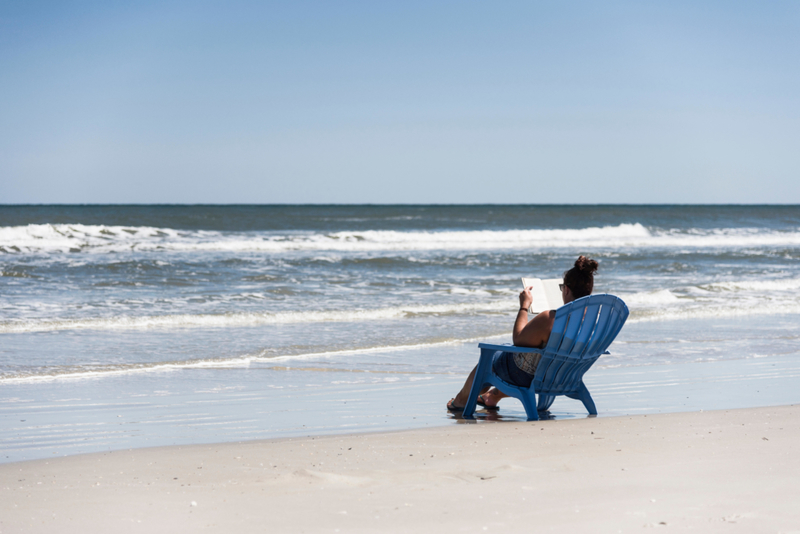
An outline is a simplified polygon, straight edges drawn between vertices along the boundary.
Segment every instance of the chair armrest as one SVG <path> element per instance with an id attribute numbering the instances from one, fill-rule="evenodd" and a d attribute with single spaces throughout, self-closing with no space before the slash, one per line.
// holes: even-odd
<path id="1" fill-rule="evenodd" d="M 542 349 L 527 347 L 521 347 L 510 345 L 502 345 L 483 343 L 479 343 L 479 349 L 485 349 L 515 353 L 538 353 L 542 354 L 544 352 Z"/>

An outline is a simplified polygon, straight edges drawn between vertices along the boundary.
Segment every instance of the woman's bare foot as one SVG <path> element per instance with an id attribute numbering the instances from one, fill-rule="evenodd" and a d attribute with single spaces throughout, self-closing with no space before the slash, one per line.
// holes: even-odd
<path id="1" fill-rule="evenodd" d="M 477 403 L 485 408 L 490 409 L 498 409 L 498 404 L 501 399 L 507 396 L 495 388 L 491 388 L 490 390 L 484 393 L 478 397 Z"/>
<path id="2" fill-rule="evenodd" d="M 487 410 L 497 410 L 500 408 L 495 404 L 488 404 L 484 395 L 479 395 L 477 398 L 476 403 L 477 405 L 482 407 Z"/>

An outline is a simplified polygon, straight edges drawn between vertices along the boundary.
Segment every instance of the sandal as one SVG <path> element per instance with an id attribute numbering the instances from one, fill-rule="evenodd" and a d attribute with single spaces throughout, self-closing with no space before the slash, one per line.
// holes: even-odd
<path id="1" fill-rule="evenodd" d="M 476 404 L 488 410 L 499 410 L 499 406 L 497 405 L 487 405 L 484 398 L 482 394 L 477 397 Z"/>
<path id="2" fill-rule="evenodd" d="M 455 405 L 454 400 L 455 402 L 455 398 L 454 398 L 447 402 L 447 410 L 450 411 L 455 412 L 459 412 L 463 411 L 465 407 Z"/>

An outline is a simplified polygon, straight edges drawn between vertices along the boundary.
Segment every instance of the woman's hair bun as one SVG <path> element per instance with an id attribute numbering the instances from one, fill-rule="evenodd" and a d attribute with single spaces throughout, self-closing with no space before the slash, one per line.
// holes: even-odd
<path id="1" fill-rule="evenodd" d="M 594 273 L 598 268 L 598 262 L 594 260 L 581 255 L 575 262 L 573 268 L 564 273 L 564 283 L 571 291 L 574 298 L 580 298 L 591 294 L 593 289 L 593 279 Z"/>
<path id="2" fill-rule="evenodd" d="M 597 271 L 599 265 L 597 261 L 593 260 L 582 255 L 574 262 L 574 267 L 583 273 L 592 274 Z"/>

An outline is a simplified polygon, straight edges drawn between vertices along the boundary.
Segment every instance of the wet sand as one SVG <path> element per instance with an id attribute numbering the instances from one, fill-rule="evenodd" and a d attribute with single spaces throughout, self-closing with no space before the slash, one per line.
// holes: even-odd
<path id="1" fill-rule="evenodd" d="M 138 449 L 0 465 L 0 532 L 343 532 L 431 532 L 514 532 L 527 531 L 628 532 L 650 527 L 718 532 L 793 532 L 800 524 L 796 497 L 800 492 L 800 459 L 795 452 L 800 439 L 800 406 L 543 421 L 466 424 L 406 431 Z"/>

